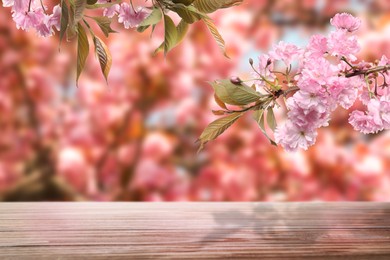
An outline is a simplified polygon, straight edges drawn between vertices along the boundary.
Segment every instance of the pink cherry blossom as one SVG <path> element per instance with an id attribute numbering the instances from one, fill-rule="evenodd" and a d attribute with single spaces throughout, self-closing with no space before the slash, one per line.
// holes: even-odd
<path id="1" fill-rule="evenodd" d="M 141 7 L 139 7 L 135 10 L 127 3 L 121 3 L 120 8 L 118 16 L 118 22 L 123 24 L 126 29 L 132 28 L 136 28 L 150 13 L 148 10 Z"/>
<path id="2" fill-rule="evenodd" d="M 43 21 L 36 25 L 35 28 L 37 32 L 38 36 L 43 37 L 47 37 L 51 36 L 53 31 L 51 27 L 49 25 L 49 21 L 50 17 L 49 16 L 45 16 Z"/>
<path id="3" fill-rule="evenodd" d="M 286 65 L 286 66 L 290 66 L 292 61 L 295 59 L 299 59 L 302 54 L 303 54 L 303 50 L 299 48 L 295 45 L 287 43 L 280 41 L 277 45 L 276 44 L 271 52 L 270 51 L 270 56 L 272 59 L 279 60 L 283 61 Z"/>
<path id="4" fill-rule="evenodd" d="M 55 27 L 58 32 L 60 30 L 61 16 L 61 6 L 59 5 L 55 5 L 53 9 L 53 14 L 50 15 L 47 23 L 50 28 L 53 27 Z"/>
<path id="5" fill-rule="evenodd" d="M 103 14 L 103 15 L 109 17 L 107 18 L 111 18 L 118 14 L 120 10 L 120 5 L 118 4 L 116 4 L 112 6 L 104 9 Z"/>
<path id="6" fill-rule="evenodd" d="M 307 59 L 305 59 L 304 67 L 302 69 L 302 75 L 315 81 L 319 84 L 322 85 L 327 85 L 332 77 L 337 75 L 338 71 L 337 67 L 333 65 L 326 59 L 322 57 L 316 58 L 310 57 Z"/>
<path id="7" fill-rule="evenodd" d="M 115 17 L 114 16 L 118 13 L 120 9 L 120 5 L 119 4 L 115 4 L 111 6 L 103 9 L 103 15 L 108 17 L 109 18 Z M 109 3 L 112 1 L 108 0 L 98 0 L 98 3 L 103 4 Z"/>
<path id="8" fill-rule="evenodd" d="M 14 13 L 13 18 L 15 22 L 18 29 L 29 30 L 29 29 L 37 27 L 37 26 L 41 25 L 42 21 L 44 20 L 45 16 L 42 9 L 39 9 L 35 11 L 26 12 Z"/>
<path id="9" fill-rule="evenodd" d="M 349 35 L 346 31 L 342 30 L 338 30 L 331 33 L 328 40 L 328 48 L 331 55 L 336 56 L 341 58 L 343 56 L 347 58 L 352 61 L 356 61 L 356 54 L 360 51 L 360 47 L 358 43 L 357 37 Z"/>
<path id="10" fill-rule="evenodd" d="M 390 126 L 390 96 L 381 96 L 379 100 L 375 99 L 371 99 L 368 105 L 367 104 L 369 114 L 373 117 L 374 122 L 378 125 L 384 126 L 382 127 L 389 130 Z"/>
<path id="11" fill-rule="evenodd" d="M 37 2 L 35 0 L 31 0 L 31 10 L 28 10 L 28 8 L 30 1 L 28 0 L 15 0 L 11 2 L 13 2 L 12 9 L 13 12 L 18 13 L 25 12 L 33 10 L 37 7 L 39 6 Z"/>
<path id="12" fill-rule="evenodd" d="M 327 43 L 327 39 L 325 36 L 321 35 L 313 35 L 310 39 L 310 41 L 305 52 L 305 56 L 307 56 L 313 58 L 319 58 L 324 56 L 324 55 L 328 50 Z"/>
<path id="13" fill-rule="evenodd" d="M 315 108 L 319 113 L 323 113 L 328 110 L 327 109 L 327 103 L 328 95 L 325 93 L 311 93 L 301 90 L 297 92 L 296 92 L 292 98 L 294 101 L 298 106 L 302 108 L 309 109 Z"/>
<path id="14" fill-rule="evenodd" d="M 361 111 L 356 110 L 351 113 L 349 118 L 349 122 L 354 128 L 354 130 L 359 131 L 365 134 L 369 134 L 379 132 L 377 131 L 383 130 L 381 126 L 375 123 L 374 117 L 371 115 L 365 114 L 365 113 Z"/>
<path id="15" fill-rule="evenodd" d="M 364 105 L 366 105 L 370 102 L 371 98 L 370 93 L 368 90 L 369 89 L 363 89 L 359 95 L 358 98 Z"/>
<path id="16" fill-rule="evenodd" d="M 326 110 L 322 110 L 320 105 L 319 107 L 321 110 L 318 110 L 316 106 L 305 107 L 302 103 L 300 105 L 296 100 L 294 96 L 287 101 L 287 106 L 289 110 L 288 114 L 288 118 L 296 125 L 302 128 L 309 129 L 313 129 L 328 125 L 329 118 L 329 114 Z"/>
<path id="17" fill-rule="evenodd" d="M 346 13 L 337 13 L 330 21 L 330 23 L 338 29 L 343 29 L 349 31 L 347 32 L 352 32 L 358 30 L 361 24 L 361 20 L 358 18 L 354 17 L 350 14 Z"/>
<path id="18" fill-rule="evenodd" d="M 53 9 L 53 13 L 49 15 L 47 8 L 42 6 L 44 3 L 37 0 L 7 0 L 3 1 L 3 7 L 12 7 L 12 16 L 18 29 L 26 30 L 35 29 L 38 35 L 42 37 L 47 37 L 51 36 L 55 33 L 54 28 L 58 31 L 60 30 L 61 7 L 57 4 Z M 139 7 L 135 9 L 127 3 L 122 3 L 121 5 L 115 4 L 106 8 L 102 8 L 104 16 L 111 18 L 118 14 L 118 21 L 124 24 L 125 29 L 134 28 L 150 14 L 149 10 L 142 7 Z M 112 1 L 104 0 L 98 0 L 99 5 L 109 3 Z M 41 9 L 45 8 L 45 10 Z"/>
<path id="19" fill-rule="evenodd" d="M 2 0 L 3 6 L 4 7 L 12 7 L 14 4 L 15 0 Z"/>
<path id="20" fill-rule="evenodd" d="M 289 121 L 288 121 L 283 125 L 278 127 L 275 132 L 275 141 L 283 147 L 287 151 L 294 151 L 300 148 L 306 150 L 315 143 L 317 135 L 316 131 L 312 129 L 306 129 L 298 126 Z"/>
<path id="21" fill-rule="evenodd" d="M 358 91 L 364 84 L 361 79 L 357 78 L 348 78 L 350 79 L 339 77 L 334 77 L 332 80 L 328 89 L 329 92 L 339 105 L 346 109 L 350 108 L 355 102 L 358 96 Z"/>

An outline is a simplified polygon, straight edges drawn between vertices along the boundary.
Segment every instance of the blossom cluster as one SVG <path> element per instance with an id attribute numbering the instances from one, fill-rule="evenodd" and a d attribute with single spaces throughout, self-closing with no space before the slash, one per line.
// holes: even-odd
<path id="1" fill-rule="evenodd" d="M 60 31 L 61 9 L 60 4 L 53 7 L 52 14 L 48 14 L 48 8 L 41 0 L 2 0 L 4 7 L 11 7 L 12 16 L 17 28 L 27 31 L 34 28 L 40 37 L 48 37 L 54 35 L 55 30 Z M 131 4 L 124 2 L 101 8 L 104 16 L 111 18 L 117 15 L 118 22 L 123 24 L 126 29 L 135 28 L 150 14 L 149 10 L 143 7 L 135 7 Z M 98 0 L 97 4 L 107 5 L 111 3 L 111 0 Z"/>
<path id="2" fill-rule="evenodd" d="M 300 48 L 294 45 L 281 42 L 273 47 L 269 54 L 260 57 L 259 67 L 256 74 L 261 76 L 257 81 L 258 86 L 272 93 L 272 89 L 281 89 L 283 93 L 295 93 L 290 97 L 286 99 L 286 106 L 288 111 L 286 122 L 275 129 L 275 141 L 288 151 L 293 151 L 299 148 L 306 149 L 316 142 L 318 128 L 328 126 L 331 113 L 339 106 L 345 109 L 350 109 L 358 98 L 367 107 L 367 111 L 353 111 L 350 115 L 349 122 L 356 130 L 366 134 L 373 133 L 386 129 L 390 129 L 390 95 L 387 85 L 389 75 L 386 68 L 390 63 L 384 55 L 379 62 L 374 64 L 363 61 L 357 63 L 357 55 L 360 50 L 357 36 L 353 34 L 361 26 L 361 20 L 346 13 L 336 14 L 331 20 L 331 24 L 337 29 L 330 33 L 328 37 L 321 35 L 313 35 L 305 48 Z M 278 66 L 281 61 L 286 68 L 286 72 L 274 72 L 274 67 Z M 277 73 L 284 75 L 284 87 L 277 83 Z M 293 68 L 296 73 L 292 75 Z"/>
<path id="3" fill-rule="evenodd" d="M 149 10 L 145 8 L 140 6 L 135 8 L 134 5 L 124 2 L 120 4 L 115 4 L 110 7 L 103 9 L 103 15 L 109 18 L 112 18 L 117 15 L 119 23 L 123 23 L 123 25 L 126 29 L 138 27 L 141 22 L 150 14 Z M 111 0 L 98 0 L 98 3 L 103 4 L 111 3 Z"/>
<path id="4" fill-rule="evenodd" d="M 41 1 L 35 0 L 2 0 L 4 7 L 12 7 L 12 16 L 17 28 L 22 29 L 28 31 L 31 29 L 35 29 L 38 35 L 42 37 L 46 37 L 50 36 L 54 34 L 54 27 L 58 32 L 60 29 L 61 7 L 57 5 L 52 9 L 52 14 L 47 13 L 48 9 Z"/>

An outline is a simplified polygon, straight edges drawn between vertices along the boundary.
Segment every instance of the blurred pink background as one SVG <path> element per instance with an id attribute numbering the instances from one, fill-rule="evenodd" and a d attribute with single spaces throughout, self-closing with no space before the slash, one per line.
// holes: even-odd
<path id="1" fill-rule="evenodd" d="M 347 200 L 390 201 L 390 131 L 367 136 L 354 132 L 347 121 L 349 111 L 340 109 L 335 112 L 329 128 L 321 129 L 317 144 L 306 152 L 287 153 L 270 145 L 250 116 L 244 118 L 198 154 L 196 140 L 207 124 L 216 118 L 210 111 L 216 108 L 212 88 L 205 82 L 237 75 L 249 78 L 248 58 L 255 58 L 281 39 L 303 46 L 311 34 L 329 32 L 329 19 L 337 12 L 348 11 L 360 17 L 365 25 L 358 35 L 362 46 L 361 59 L 372 61 L 379 58 L 384 54 L 390 57 L 390 2 L 386 0 L 359 1 L 291 0 L 270 1 L 262 0 L 245 0 L 241 6 L 219 11 L 212 16 L 226 41 L 230 60 L 222 55 L 206 28 L 200 22 L 193 26 L 184 42 L 164 59 L 163 55 L 153 56 L 153 51 L 162 42 L 161 27 L 150 40 L 149 30 L 141 34 L 128 30 L 110 36 L 107 42 L 113 55 L 113 66 L 107 87 L 94 56 L 90 55 L 86 70 L 81 77 L 79 87 L 75 87 L 75 43 L 63 43 L 60 54 L 58 50 L 58 36 L 46 39 L 15 29 L 9 8 L 0 8 L 0 199 L 6 201 L 62 200 L 131 201 L 305 201 L 310 200 L 333 201 Z M 120 31 L 121 25 L 112 25 Z"/>

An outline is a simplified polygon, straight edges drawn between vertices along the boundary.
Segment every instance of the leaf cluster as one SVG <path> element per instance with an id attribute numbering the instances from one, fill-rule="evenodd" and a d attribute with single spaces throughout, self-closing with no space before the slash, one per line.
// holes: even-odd
<path id="1" fill-rule="evenodd" d="M 208 15 L 220 9 L 231 7 L 240 4 L 243 0 L 152 0 L 153 5 L 149 16 L 138 26 L 137 31 L 142 32 L 151 27 L 153 32 L 156 26 L 161 22 L 164 26 L 164 42 L 156 49 L 155 53 L 163 51 L 165 55 L 182 41 L 188 31 L 189 25 L 201 21 L 206 25 L 211 34 L 226 57 L 225 42 L 212 20 Z M 97 3 L 97 0 L 61 0 L 61 14 L 60 45 L 65 37 L 68 42 L 77 37 L 77 72 L 76 83 L 86 65 L 86 61 L 90 51 L 90 39 L 94 47 L 94 51 L 100 65 L 102 73 L 107 82 L 112 63 L 112 57 L 109 50 L 105 44 L 95 33 L 86 19 L 87 18 L 95 22 L 106 37 L 115 32 L 111 27 L 112 19 L 102 16 L 96 16 L 94 17 L 86 15 L 87 10 L 110 7 L 121 2 L 121 0 L 114 1 L 103 4 Z M 169 15 L 170 12 L 175 12 L 181 19 L 177 26 Z M 89 32 L 90 38 L 87 36 Z"/>
<path id="2" fill-rule="evenodd" d="M 93 20 L 99 27 L 104 35 L 108 37 L 110 33 L 116 33 L 111 27 L 112 19 L 102 16 L 92 17 L 86 16 L 85 11 L 88 9 L 94 9 L 111 6 L 118 3 L 118 1 L 105 4 L 97 4 L 97 0 L 61 0 L 60 45 L 65 36 L 67 41 L 70 41 L 77 37 L 77 71 L 76 82 L 77 82 L 86 65 L 86 61 L 90 51 L 90 45 L 87 33 L 88 31 L 91 36 L 92 42 L 94 46 L 94 51 L 100 65 L 102 73 L 107 82 L 112 63 L 112 57 L 110 52 L 106 45 L 95 33 L 85 18 L 87 17 Z"/>
<path id="3" fill-rule="evenodd" d="M 276 104 L 275 100 L 281 92 L 276 94 L 274 93 L 264 95 L 256 91 L 255 85 L 250 86 L 239 80 L 218 80 L 210 83 L 214 89 L 215 93 L 214 97 L 217 104 L 220 106 L 221 110 L 213 111 L 214 115 L 224 116 L 210 123 L 205 129 L 199 138 L 200 146 L 200 151 L 206 143 L 215 139 L 224 132 L 238 120 L 242 116 L 247 112 L 252 111 L 252 118 L 256 121 L 263 133 L 273 145 L 277 144 L 268 136 L 266 124 L 271 131 L 275 131 L 277 126 L 274 112 L 274 108 Z M 239 107 L 239 109 L 233 110 L 228 108 L 229 105 Z"/>

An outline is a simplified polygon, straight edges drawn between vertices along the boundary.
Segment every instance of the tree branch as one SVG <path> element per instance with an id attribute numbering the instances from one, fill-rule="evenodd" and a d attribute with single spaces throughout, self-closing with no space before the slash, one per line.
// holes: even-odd
<path id="1" fill-rule="evenodd" d="M 349 73 L 348 73 L 344 76 L 347 78 L 349 78 L 360 75 L 367 75 L 378 72 L 387 72 L 385 71 L 390 70 L 390 65 L 385 65 L 387 66 L 380 66 L 364 70 L 359 70 Z"/>

